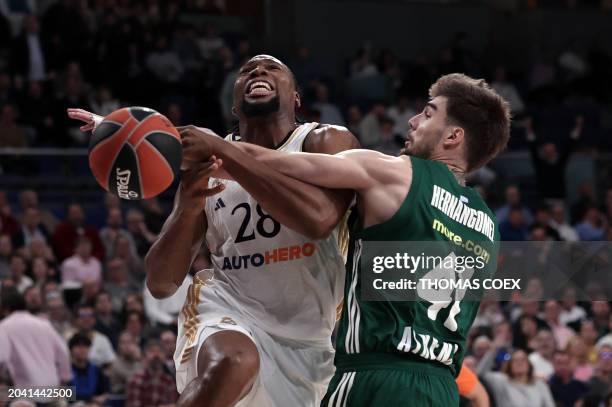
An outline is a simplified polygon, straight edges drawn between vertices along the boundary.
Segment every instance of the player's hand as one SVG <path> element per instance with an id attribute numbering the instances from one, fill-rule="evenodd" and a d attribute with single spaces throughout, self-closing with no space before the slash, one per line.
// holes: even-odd
<path id="1" fill-rule="evenodd" d="M 72 119 L 79 120 L 85 123 L 84 125 L 80 127 L 80 130 L 84 132 L 88 131 L 92 131 L 103 121 L 104 117 L 87 111 L 82 109 L 74 108 L 68 108 L 67 110 L 68 116 Z"/>
<path id="2" fill-rule="evenodd" d="M 186 209 L 200 211 L 204 210 L 205 199 L 218 193 L 224 190 L 225 184 L 219 184 L 209 189 L 209 179 L 222 165 L 222 161 L 213 156 L 206 162 L 204 163 L 197 163 L 182 172 L 181 179 L 178 192 L 179 206 Z"/>
<path id="3" fill-rule="evenodd" d="M 215 151 L 215 143 L 219 142 L 221 139 L 216 133 L 209 129 L 192 126 L 186 126 L 182 127 L 177 127 L 181 137 L 182 145 L 182 153 L 183 160 L 181 168 L 186 169 L 209 160 Z"/>

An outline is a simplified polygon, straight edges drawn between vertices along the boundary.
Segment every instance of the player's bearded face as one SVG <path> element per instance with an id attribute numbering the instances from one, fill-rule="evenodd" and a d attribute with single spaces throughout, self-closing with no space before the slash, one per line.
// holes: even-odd
<path id="1" fill-rule="evenodd" d="M 278 112 L 280 108 L 280 99 L 278 94 L 271 99 L 267 101 L 263 102 L 251 102 L 246 99 L 246 97 L 242 99 L 241 105 L 241 109 L 245 116 L 249 118 L 254 117 L 260 116 L 264 116 L 269 114 Z"/>
<path id="2" fill-rule="evenodd" d="M 415 130 L 409 131 L 405 145 L 405 146 L 401 151 L 402 154 L 413 156 L 425 159 L 430 159 L 432 156 L 443 135 L 443 130 L 431 129 L 428 131 L 419 132 Z"/>
<path id="3" fill-rule="evenodd" d="M 426 159 L 431 159 L 442 139 L 447 126 L 445 117 L 430 106 L 435 106 L 431 101 L 422 112 L 409 120 L 410 129 L 406 137 L 405 146 L 400 153 L 413 156 Z M 442 105 L 441 101 L 436 101 L 440 107 Z"/>

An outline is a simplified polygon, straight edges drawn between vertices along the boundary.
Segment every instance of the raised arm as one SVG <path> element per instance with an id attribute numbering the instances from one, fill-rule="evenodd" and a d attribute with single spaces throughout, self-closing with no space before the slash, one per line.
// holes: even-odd
<path id="1" fill-rule="evenodd" d="M 183 173 L 180 185 L 176 193 L 173 211 L 167 219 L 157 240 L 150 249 L 145 258 L 146 282 L 148 289 L 155 298 L 166 298 L 174 294 L 181 285 L 204 240 L 207 227 L 204 205 L 206 197 L 213 195 L 222 190 L 222 184 L 209 190 L 208 185 L 209 176 L 218 168 L 219 162 L 211 162 L 198 165 Z"/>
<path id="2" fill-rule="evenodd" d="M 184 160 L 188 164 L 198 162 L 213 153 L 223 161 L 223 168 L 238 182 L 279 222 L 311 238 L 322 238 L 327 236 L 345 214 L 351 194 L 340 196 L 334 191 L 314 185 L 313 180 L 303 178 L 304 182 L 286 175 L 274 168 L 259 161 L 235 145 L 220 138 L 209 130 L 191 127 L 182 131 Z M 334 155 L 303 153 L 302 156 L 319 156 L 333 159 Z M 344 187 L 338 186 L 342 189 L 354 189 Z"/>

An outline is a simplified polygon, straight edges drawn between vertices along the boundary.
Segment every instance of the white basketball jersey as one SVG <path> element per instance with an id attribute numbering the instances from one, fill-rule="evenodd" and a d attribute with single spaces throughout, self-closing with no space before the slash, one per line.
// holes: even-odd
<path id="1" fill-rule="evenodd" d="M 339 246 L 345 244 L 346 230 L 339 234 L 338 227 L 327 239 L 313 240 L 290 229 L 273 219 L 237 182 L 224 180 L 210 179 L 211 184 L 223 181 L 227 186 L 222 192 L 208 199 L 206 205 L 208 227 L 206 238 L 214 270 L 214 280 L 202 287 L 202 296 L 229 306 L 236 312 L 243 314 L 265 331 L 274 337 L 307 344 L 329 344 L 336 317 L 336 308 L 341 300 L 344 277 L 344 260 Z M 299 126 L 277 150 L 299 153 L 307 136 L 319 123 L 307 123 Z"/>

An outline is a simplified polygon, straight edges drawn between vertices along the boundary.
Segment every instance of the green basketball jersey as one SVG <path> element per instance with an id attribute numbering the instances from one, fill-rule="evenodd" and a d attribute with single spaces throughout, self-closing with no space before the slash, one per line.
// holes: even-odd
<path id="1" fill-rule="evenodd" d="M 358 226 L 359 221 L 353 222 L 349 252 L 347 260 L 344 304 L 336 344 L 336 365 L 345 366 L 357 361 L 368 359 L 366 354 L 393 354 L 400 360 L 430 363 L 447 367 L 453 375 L 458 374 L 465 350 L 467 336 L 479 306 L 479 300 L 472 297 L 463 301 L 452 301 L 442 306 L 416 296 L 414 301 L 366 301 L 361 296 L 363 280 L 361 259 L 364 243 L 379 241 L 416 241 L 420 242 L 443 241 L 442 247 L 449 247 L 447 254 L 469 253 L 486 257 L 487 261 L 479 277 L 492 276 L 496 266 L 498 233 L 496 221 L 493 214 L 477 192 L 470 188 L 461 186 L 446 165 L 439 162 L 411 157 L 413 176 L 408 195 L 395 214 L 388 221 L 363 229 Z"/>

